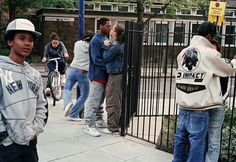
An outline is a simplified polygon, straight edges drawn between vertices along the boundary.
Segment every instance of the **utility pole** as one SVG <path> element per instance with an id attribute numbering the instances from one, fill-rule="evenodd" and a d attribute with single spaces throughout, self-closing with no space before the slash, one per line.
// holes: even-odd
<path id="1" fill-rule="evenodd" d="M 84 15 L 85 11 L 84 13 L 85 4 L 84 0 L 78 0 L 78 40 L 81 40 L 83 36 L 84 30 Z"/>
<path id="2" fill-rule="evenodd" d="M 85 11 L 84 13 L 85 4 L 84 0 L 78 0 L 78 40 L 81 40 L 83 38 L 84 30 L 84 15 Z M 80 110 L 79 117 L 82 118 L 83 118 L 84 109 L 83 108 L 81 112 Z M 77 88 L 77 99 L 80 95 L 80 90 L 78 85 Z"/>

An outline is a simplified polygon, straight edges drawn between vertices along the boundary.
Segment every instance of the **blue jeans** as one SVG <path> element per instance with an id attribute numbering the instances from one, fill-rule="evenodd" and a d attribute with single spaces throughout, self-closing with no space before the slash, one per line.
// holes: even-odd
<path id="1" fill-rule="evenodd" d="M 102 106 L 101 105 L 103 104 L 105 96 L 105 84 L 103 84 L 92 81 L 90 84 L 89 96 L 87 101 L 85 105 L 85 109 L 84 116 L 86 124 L 90 125 L 91 127 L 95 127 L 95 121 L 99 120 L 103 120 L 103 113 L 104 111 Z"/>
<path id="2" fill-rule="evenodd" d="M 206 137 L 208 129 L 208 111 L 194 111 L 182 109 L 180 107 L 179 113 L 176 131 L 174 138 L 174 160 L 171 162 L 204 162 L 205 157 L 204 157 Z M 187 155 L 187 151 L 186 147 L 189 143 L 190 149 L 189 147 L 189 152 Z"/>
<path id="3" fill-rule="evenodd" d="M 71 91 L 76 82 L 77 83 L 79 87 L 80 94 L 77 99 L 69 114 L 70 117 L 75 118 L 79 117 L 79 113 L 83 107 L 88 97 L 89 93 L 89 81 L 87 77 L 87 72 L 82 72 L 84 71 L 74 68 L 70 68 L 67 75 L 66 80 L 66 82 L 64 88 L 64 107 L 72 100 L 71 93 Z"/>
<path id="4" fill-rule="evenodd" d="M 205 148 L 207 149 L 205 162 L 218 162 L 219 155 L 220 151 L 221 130 L 223 124 L 224 118 L 224 106 L 221 107 L 208 110 L 209 114 L 209 119 L 208 136 L 208 142 L 207 140 L 208 146 Z"/>

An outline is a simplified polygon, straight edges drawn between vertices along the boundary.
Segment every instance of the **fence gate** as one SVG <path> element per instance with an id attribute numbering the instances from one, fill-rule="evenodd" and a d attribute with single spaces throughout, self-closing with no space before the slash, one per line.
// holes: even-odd
<path id="1" fill-rule="evenodd" d="M 149 24 L 144 29 L 142 24 L 131 22 L 126 22 L 125 25 L 126 30 L 125 35 L 125 46 L 123 82 L 122 108 L 121 125 L 121 131 L 122 135 L 128 135 L 155 144 L 157 148 L 173 154 L 173 138 L 176 126 L 178 110 L 175 99 L 175 71 L 177 66 L 176 59 L 179 52 L 189 44 L 192 37 L 194 35 L 198 24 L 191 24 L 191 22 L 157 22 L 160 24 Z M 222 131 L 221 156 L 221 161 L 236 161 L 236 116 L 234 111 L 235 99 L 235 80 L 233 75 L 230 81 L 230 96 L 227 101 L 227 105 L 225 121 L 227 121 Z M 229 59 L 236 50 L 235 45 L 228 45 L 230 46 L 224 45 L 222 51 Z M 169 31 L 169 26 L 174 26 L 174 31 Z M 231 35 L 230 40 L 235 40 L 235 35 Z M 226 42 L 226 40 L 221 40 L 227 37 L 222 36 L 220 42 Z"/>

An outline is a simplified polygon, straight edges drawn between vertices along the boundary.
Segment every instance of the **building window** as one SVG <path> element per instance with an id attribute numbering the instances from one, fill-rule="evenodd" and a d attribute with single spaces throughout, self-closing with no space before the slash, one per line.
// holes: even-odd
<path id="1" fill-rule="evenodd" d="M 182 11 L 181 9 L 181 14 L 186 14 L 190 15 L 191 14 L 191 10 L 189 9 L 183 9 Z"/>
<path id="2" fill-rule="evenodd" d="M 125 21 L 121 20 L 117 20 L 117 23 L 122 24 L 125 28 Z"/>
<path id="3" fill-rule="evenodd" d="M 118 6 L 118 11 L 123 11 L 128 12 L 128 6 Z"/>
<path id="4" fill-rule="evenodd" d="M 185 24 L 181 23 L 177 23 L 176 25 L 175 23 L 174 34 L 174 43 L 184 43 L 185 35 Z"/>
<path id="5" fill-rule="evenodd" d="M 100 31 L 99 30 L 99 27 L 98 22 L 99 24 L 99 19 L 97 19 L 96 22 L 96 32 Z"/>
<path id="6" fill-rule="evenodd" d="M 111 5 L 101 5 L 100 8 L 101 10 L 106 11 L 111 11 L 111 7 L 112 9 Z"/>
<path id="7" fill-rule="evenodd" d="M 225 16 L 229 17 L 233 17 L 234 15 L 234 11 L 227 11 L 225 14 Z"/>
<path id="8" fill-rule="evenodd" d="M 201 24 L 192 24 L 192 36 L 193 36 L 198 34 L 198 29 L 200 25 Z"/>
<path id="9" fill-rule="evenodd" d="M 156 42 L 159 43 L 167 43 L 167 39 L 168 41 L 167 36 L 168 28 L 168 24 L 156 24 Z"/>
<path id="10" fill-rule="evenodd" d="M 235 32 L 235 26 L 226 26 L 225 39 L 225 44 L 235 44 L 234 34 Z"/>
<path id="11" fill-rule="evenodd" d="M 94 4 L 85 4 L 85 9 L 92 10 L 94 9 Z"/>
<path id="12" fill-rule="evenodd" d="M 160 13 L 160 10 L 162 9 L 158 8 L 151 8 L 151 12 L 156 13 Z"/>
<path id="13" fill-rule="evenodd" d="M 203 11 L 201 10 L 197 10 L 197 15 L 203 15 Z"/>

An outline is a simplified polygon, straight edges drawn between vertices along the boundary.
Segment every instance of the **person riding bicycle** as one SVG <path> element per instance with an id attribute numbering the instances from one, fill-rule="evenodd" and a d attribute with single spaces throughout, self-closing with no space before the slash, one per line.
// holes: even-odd
<path id="1" fill-rule="evenodd" d="M 48 69 L 48 76 L 49 74 L 49 73 L 55 70 L 56 66 L 56 65 L 55 61 L 50 61 L 50 59 L 57 58 L 62 58 L 56 61 L 58 61 L 58 71 L 60 72 L 62 79 L 62 86 L 65 82 L 65 79 L 66 63 L 64 60 L 64 58 L 68 58 L 69 56 L 66 48 L 63 42 L 59 40 L 61 39 L 59 37 L 55 32 L 52 32 L 50 36 L 50 42 L 45 46 L 44 57 L 43 56 L 42 62 L 44 62 L 48 61 L 47 65 Z M 47 95 L 50 95 L 50 89 L 47 82 L 46 90 L 45 91 Z"/>

